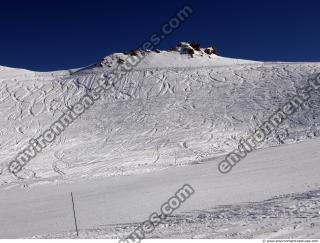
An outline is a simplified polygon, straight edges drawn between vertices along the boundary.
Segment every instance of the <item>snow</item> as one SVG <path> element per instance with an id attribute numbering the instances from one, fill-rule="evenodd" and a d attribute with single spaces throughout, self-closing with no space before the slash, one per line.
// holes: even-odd
<path id="1" fill-rule="evenodd" d="M 143 61 L 126 75 L 89 110 L 76 121 L 48 148 L 31 161 L 19 174 L 20 180 L 7 171 L 7 165 L 28 142 L 30 138 L 36 137 L 60 116 L 62 111 L 80 99 L 90 86 L 116 66 L 119 59 L 129 58 L 129 54 L 117 53 L 107 57 L 99 64 L 77 69 L 43 73 L 4 67 L 0 67 L 0 157 L 1 161 L 0 170 L 0 237 L 73 237 L 73 222 L 69 194 L 73 190 L 79 215 L 81 237 L 97 237 L 102 238 L 119 237 L 127 233 L 138 223 L 143 221 L 185 183 L 191 184 L 196 190 L 195 195 L 186 202 L 176 215 L 150 237 L 182 238 L 180 232 L 184 232 L 186 237 L 222 238 L 253 237 L 317 237 L 318 217 L 312 218 L 316 228 L 309 227 L 312 219 L 300 222 L 295 216 L 282 217 L 280 221 L 271 217 L 276 212 L 264 212 L 270 202 L 273 208 L 277 204 L 285 205 L 286 201 L 294 203 L 297 193 L 305 194 L 307 208 L 311 208 L 311 200 L 308 195 L 319 195 L 315 192 L 319 187 L 318 141 L 320 118 L 319 107 L 320 95 L 316 91 L 304 107 L 282 124 L 259 149 L 240 162 L 228 175 L 218 173 L 217 166 L 225 154 L 236 148 L 240 137 L 248 135 L 295 94 L 299 88 L 305 86 L 309 78 L 314 78 L 320 67 L 320 63 L 305 63 L 261 62 L 235 59 L 206 54 L 201 50 L 193 55 L 185 54 L 179 48 L 175 51 L 146 52 Z M 221 207 L 225 209 L 228 220 L 218 219 L 214 216 Z M 253 210 L 259 219 L 252 219 L 248 216 Z M 256 229 L 256 223 L 263 224 L 263 229 Z M 265 213 L 270 218 L 262 220 Z M 245 220 L 244 227 L 238 224 Z M 240 213 L 236 210 L 243 207 Z"/>
<path id="2" fill-rule="evenodd" d="M 250 64 L 259 63 L 259 62 L 237 59 L 219 57 L 219 56 L 213 54 L 211 55 L 203 54 L 203 56 L 197 55 L 193 57 L 186 55 L 182 55 L 176 52 L 170 52 L 164 51 L 166 52 L 156 53 L 152 52 L 146 56 L 136 68 L 172 68 L 191 67 L 193 68 L 211 66 L 221 66 L 225 65 L 244 64 Z"/>
<path id="3" fill-rule="evenodd" d="M 183 224 L 166 229 L 167 234 L 162 235 L 162 229 L 154 232 L 154 236 L 163 237 L 184 237 L 173 232 L 181 230 L 186 233 L 189 226 L 196 229 L 197 235 L 224 237 L 229 232 L 223 233 L 222 229 L 230 227 L 232 232 L 240 221 L 249 221 L 242 231 L 251 230 L 253 237 L 258 237 L 263 232 L 268 233 L 274 227 L 280 231 L 290 226 L 292 220 L 300 227 L 304 227 L 312 222 L 319 228 L 319 201 L 314 205 L 309 202 L 315 198 L 297 197 L 307 208 L 310 213 L 307 219 L 300 219 L 294 215 L 290 217 L 281 217 L 282 222 L 277 224 L 278 219 L 273 220 L 269 217 L 276 215 L 276 205 L 283 204 L 284 209 L 296 204 L 297 199 L 287 202 L 293 195 L 288 195 L 276 200 L 264 201 L 278 195 L 307 192 L 319 188 L 319 165 L 318 161 L 320 140 L 316 139 L 295 144 L 285 145 L 256 151 L 251 154 L 228 175 L 222 175 L 217 170 L 218 159 L 195 165 L 182 167 L 177 167 L 166 170 L 130 176 L 120 176 L 94 179 L 68 184 L 50 184 L 25 188 L 14 188 L 10 190 L 0 192 L 1 205 L 0 210 L 0 236 L 5 237 L 30 237 L 38 234 L 44 237 L 65 237 L 73 234 L 74 230 L 70 192 L 74 194 L 75 204 L 81 237 L 96 237 L 107 238 L 111 236 L 118 237 L 128 234 L 137 224 L 146 220 L 151 213 L 155 211 L 159 212 L 161 204 L 167 200 L 179 188 L 186 183 L 190 184 L 195 190 L 194 195 L 185 202 L 169 223 L 175 225 L 175 221 L 182 219 Z M 256 230 L 258 220 L 265 224 L 265 229 L 261 231 Z M 196 237 L 190 230 L 185 237 Z M 266 222 L 258 217 L 263 216 L 270 218 Z M 207 220 L 195 220 L 200 215 Z M 315 194 L 317 201 L 320 196 L 319 191 Z M 252 212 L 251 221 L 246 212 Z M 237 212 L 236 207 L 242 208 L 241 213 Z M 213 229 L 206 227 L 208 223 Z M 216 220 L 209 221 L 214 216 Z M 319 231 L 314 231 L 315 237 Z M 272 203 L 273 209 L 268 205 Z M 235 213 L 229 209 L 234 208 Z M 254 223 L 254 215 L 257 219 Z M 189 224 L 187 218 L 191 218 Z M 224 209 L 224 213 L 219 212 Z"/>

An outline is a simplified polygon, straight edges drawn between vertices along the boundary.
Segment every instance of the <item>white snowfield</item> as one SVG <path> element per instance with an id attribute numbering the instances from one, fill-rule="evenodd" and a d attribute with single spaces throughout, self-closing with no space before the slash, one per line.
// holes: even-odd
<path id="1" fill-rule="evenodd" d="M 81 69 L 42 73 L 25 70 L 0 67 L 0 234 L 0 238 L 33 237 L 74 237 L 70 191 L 74 193 L 81 238 L 118 238 L 127 236 L 154 211 L 159 211 L 159 207 L 179 188 L 186 183 L 192 185 L 196 192 L 175 214 L 159 225 L 155 231 L 145 237 L 176 238 L 275 238 L 287 237 L 318 238 L 320 230 L 319 146 L 320 122 L 320 92 L 314 92 L 304 106 L 287 120 L 254 152 L 237 164 L 229 174 L 222 175 L 216 167 L 224 155 L 236 148 L 241 137 L 249 135 L 270 116 L 320 72 L 320 63 L 258 62 L 228 58 L 197 52 L 192 56 L 175 51 L 148 52 L 142 62 L 120 80 L 93 106 L 67 128 L 51 145 L 32 159 L 16 177 L 10 173 L 7 168 L 9 162 L 28 145 L 29 140 L 38 136 L 60 117 L 63 111 L 79 100 L 96 81 L 115 67 L 120 59 L 125 59 L 128 55 L 119 53 L 106 57 L 99 65 L 94 65 Z"/>

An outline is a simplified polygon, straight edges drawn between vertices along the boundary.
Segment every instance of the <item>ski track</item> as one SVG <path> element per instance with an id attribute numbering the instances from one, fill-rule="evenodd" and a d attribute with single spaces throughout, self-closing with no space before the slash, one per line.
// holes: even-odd
<path id="1" fill-rule="evenodd" d="M 316 73 L 320 65 L 316 63 L 256 63 L 254 64 L 237 64 L 226 66 L 187 68 L 137 68 L 125 76 L 93 107 L 64 132 L 65 143 L 61 144 L 56 142 L 48 149 L 33 160 L 26 168 L 44 180 L 50 181 L 57 173 L 57 160 L 54 155 L 62 149 L 68 154 L 78 154 L 77 161 L 70 156 L 63 162 L 69 165 L 60 174 L 62 181 L 67 174 L 69 178 L 77 179 L 81 168 L 87 172 L 87 177 L 97 172 L 99 164 L 102 168 L 114 166 L 114 171 L 108 171 L 112 175 L 121 168 L 130 172 L 131 168 L 148 166 L 155 164 L 165 167 L 170 166 L 173 157 L 179 160 L 181 165 L 195 162 L 198 155 L 213 147 L 217 150 L 225 153 L 231 150 L 237 143 L 237 139 L 252 130 L 289 99 L 299 88 L 304 86 L 310 76 Z M 102 75 L 98 72 L 83 71 L 74 75 L 58 74 L 52 75 L 31 73 L 15 76 L 15 82 L 10 83 L 10 79 L 4 79 L 1 83 L 0 105 L 2 116 L 1 126 L 6 135 L 1 138 L 2 154 L 1 163 L 8 163 L 15 155 L 18 148 L 22 149 L 30 138 L 36 136 L 54 121 L 65 107 L 69 107 L 86 92 L 86 85 L 91 85 Z M 320 98 L 316 93 L 307 104 L 306 108 L 290 118 L 263 146 L 273 146 L 277 144 L 288 143 L 314 137 L 319 135 L 319 104 Z M 0 179 L 1 187 L 10 186 L 21 182 L 4 171 Z M 159 147 L 159 140 L 170 140 L 170 147 Z M 94 165 L 85 162 L 90 156 L 99 159 Z M 29 178 L 25 181 L 26 185 L 34 182 Z M 101 148 L 96 150 L 96 143 L 102 144 Z M 72 80 L 67 85 L 63 84 L 66 79 Z M 77 138 L 77 145 L 69 143 Z"/>

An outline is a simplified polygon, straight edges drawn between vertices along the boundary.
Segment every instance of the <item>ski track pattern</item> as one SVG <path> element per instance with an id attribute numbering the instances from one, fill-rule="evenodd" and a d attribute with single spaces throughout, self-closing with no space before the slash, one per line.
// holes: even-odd
<path id="1" fill-rule="evenodd" d="M 91 108 L 87 111 L 70 126 L 53 143 L 34 159 L 15 177 L 6 170 L 7 165 L 28 143 L 29 139 L 39 136 L 46 129 L 60 116 L 62 111 L 77 101 L 87 92 L 87 88 L 103 75 L 103 72 L 80 72 L 75 74 L 57 73 L 38 74 L 34 72 L 18 74 L 14 77 L 3 75 L 0 69 L 0 149 L 0 186 L 4 188 L 19 184 L 25 186 L 36 183 L 56 182 L 62 180 L 69 181 L 91 177 L 123 175 L 148 172 L 173 166 L 188 165 L 204 161 L 209 158 L 220 156 L 236 148 L 239 138 L 247 135 L 292 97 L 296 93 L 298 88 L 305 86 L 308 78 L 320 71 L 320 63 L 258 63 L 257 64 L 191 68 L 165 68 L 135 69 L 120 80 Z M 320 94 L 315 92 L 303 109 L 296 113 L 268 138 L 263 147 L 299 141 L 319 136 L 320 126 Z M 71 80 L 66 86 L 66 79 Z"/>

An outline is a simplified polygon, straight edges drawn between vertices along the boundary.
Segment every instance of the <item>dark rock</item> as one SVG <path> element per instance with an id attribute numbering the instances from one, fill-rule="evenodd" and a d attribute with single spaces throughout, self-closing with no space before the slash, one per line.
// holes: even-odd
<path id="1" fill-rule="evenodd" d="M 192 42 L 190 45 L 194 50 L 199 51 L 200 51 L 200 44 L 195 42 Z"/>
<path id="2" fill-rule="evenodd" d="M 192 58 L 194 54 L 194 50 L 192 49 L 187 49 L 187 52 Z"/>
<path id="3" fill-rule="evenodd" d="M 125 61 L 123 59 L 119 58 L 117 62 L 119 63 L 117 64 L 123 64 Z"/>
<path id="4" fill-rule="evenodd" d="M 217 49 L 215 47 L 211 46 L 210 46 L 204 50 L 205 52 L 206 53 L 210 55 L 213 54 L 217 54 Z"/>
<path id="5" fill-rule="evenodd" d="M 138 49 L 134 49 L 129 51 L 129 55 L 134 56 L 138 56 L 139 52 L 139 50 Z"/>

